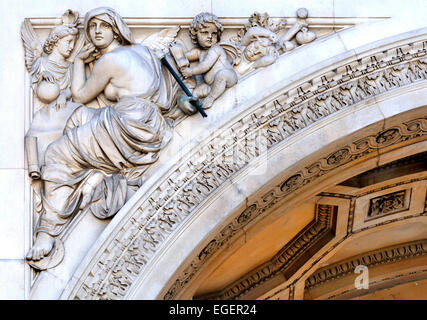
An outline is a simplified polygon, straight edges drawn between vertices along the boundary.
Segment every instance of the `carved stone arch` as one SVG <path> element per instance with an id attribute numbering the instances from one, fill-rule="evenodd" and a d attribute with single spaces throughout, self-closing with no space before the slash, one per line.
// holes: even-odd
<path id="1" fill-rule="evenodd" d="M 203 122 L 197 117 L 185 120 L 179 125 L 174 139 L 152 170 L 152 176 L 107 226 L 68 281 L 61 297 L 65 299 L 140 299 L 191 298 L 197 289 L 192 284 L 204 267 L 204 261 L 208 261 L 224 247 L 237 248 L 258 231 L 250 231 L 249 222 L 258 224 L 259 228 L 278 217 L 277 204 L 285 199 L 288 206 L 318 194 L 324 188 L 376 167 L 380 163 L 386 164 L 399 158 L 399 152 L 405 151 L 407 156 L 427 150 L 425 139 L 427 132 L 426 106 L 427 98 L 425 29 L 384 39 L 369 39 L 362 45 L 349 49 L 341 44 L 339 34 L 334 34 L 318 44 L 313 43 L 277 60 L 275 65 L 256 72 L 227 92 L 213 107 L 208 122 Z M 298 56 L 314 54 L 313 61 L 290 68 Z M 336 50 L 325 53 L 324 47 L 332 44 Z M 189 128 L 194 129 L 192 139 L 186 139 Z M 345 35 L 358 35 L 357 27 Z M 289 76 L 282 70 L 293 70 Z"/>
<path id="2" fill-rule="evenodd" d="M 374 126 L 366 127 L 346 138 L 353 143 L 342 145 L 334 151 L 325 153 L 322 157 L 318 158 L 319 153 L 307 157 L 299 163 L 309 163 L 298 170 L 296 166 L 284 169 L 274 183 L 267 183 L 241 202 L 243 209 L 236 209 L 228 213 L 226 219 L 217 224 L 220 226 L 203 241 L 204 247 L 191 252 L 192 259 L 184 265 L 168 284 L 168 291 L 164 291 L 156 298 L 171 299 L 186 299 L 193 298 L 199 287 L 215 270 L 219 270 L 240 248 L 253 239 L 262 239 L 259 234 L 282 216 L 295 214 L 292 209 L 317 195 L 315 218 L 290 240 L 273 256 L 266 262 L 253 269 L 218 292 L 214 292 L 195 297 L 199 299 L 242 299 L 269 298 L 275 295 L 268 291 L 264 282 L 272 281 L 273 288 L 286 279 L 294 283 L 316 269 L 316 265 L 321 264 L 325 255 L 338 246 L 354 241 L 354 234 L 367 230 L 373 234 L 378 227 L 383 227 L 386 223 L 392 230 L 394 219 L 386 220 L 381 224 L 368 225 L 364 227 L 354 227 L 354 212 L 350 198 L 346 199 L 346 194 L 332 195 L 319 192 L 360 173 L 393 163 L 404 157 L 412 156 L 424 152 L 423 159 L 427 150 L 425 139 L 426 132 L 422 133 L 417 132 L 411 138 L 401 137 L 396 144 L 391 143 L 385 148 L 374 148 L 369 151 L 365 148 L 357 149 L 356 145 L 368 144 L 372 141 L 380 140 L 384 133 L 399 131 L 407 125 L 412 126 L 412 121 L 425 123 L 425 117 L 426 107 L 422 106 L 412 112 L 401 114 L 390 122 L 399 125 L 383 128 L 377 123 L 378 133 L 360 138 L 362 132 L 370 132 Z M 403 182 L 388 185 L 380 190 L 388 190 L 401 184 L 420 182 L 420 192 L 417 196 L 419 210 L 407 213 L 395 221 L 422 224 L 421 238 L 425 235 L 426 225 L 424 202 L 427 188 L 425 171 L 422 176 L 412 175 Z M 347 149 L 354 149 L 348 159 L 344 158 L 334 165 L 314 173 L 309 169 L 321 167 L 330 156 Z M 225 190 L 219 201 L 228 204 L 228 198 L 234 196 Z M 345 198 L 346 204 L 337 204 L 331 197 Z M 253 180 L 244 181 L 237 178 L 236 183 L 240 186 L 250 184 Z M 193 222 L 195 230 L 202 228 L 203 220 Z M 282 190 L 289 180 L 296 181 L 288 190 Z M 172 260 L 172 256 L 165 256 L 163 261 Z M 178 250 L 178 242 L 170 251 Z M 189 242 L 184 235 L 181 242 Z M 388 106 L 394 105 L 395 101 L 389 101 Z M 280 279 L 273 279 L 280 272 Z M 297 145 L 301 148 L 305 141 Z M 219 207 L 211 202 L 210 206 Z M 297 175 L 301 178 L 291 179 Z"/>

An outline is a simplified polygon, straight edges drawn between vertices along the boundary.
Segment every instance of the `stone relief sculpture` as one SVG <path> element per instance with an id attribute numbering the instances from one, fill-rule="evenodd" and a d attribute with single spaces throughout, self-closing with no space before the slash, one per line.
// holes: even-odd
<path id="1" fill-rule="evenodd" d="M 228 88 L 232 87 L 238 82 L 238 78 L 257 68 L 266 67 L 274 63 L 282 53 L 289 52 L 299 45 L 306 44 L 316 39 L 316 34 L 308 29 L 307 19 L 308 15 L 307 9 L 299 8 L 296 21 L 285 34 L 280 35 L 286 26 L 286 19 L 280 19 L 277 23 L 271 19 L 267 13 L 262 14 L 255 12 L 249 19 L 247 24 L 233 37 L 228 41 L 221 39 L 223 27 L 218 18 L 210 13 L 200 13 L 194 17 L 190 27 L 190 36 L 193 43 L 197 46 L 186 52 L 180 43 L 175 43 L 170 50 L 180 71 L 189 87 L 193 90 L 193 95 L 198 98 L 204 98 L 202 105 L 205 109 L 210 108 L 215 100 Z M 190 106 L 186 113 L 195 114 L 195 109 Z M 199 63 L 194 65 L 195 60 Z"/>
<path id="2" fill-rule="evenodd" d="M 26 137 L 25 143 L 29 173 L 35 193 L 34 207 L 39 217 L 34 233 L 34 244 L 25 256 L 29 264 L 39 270 L 51 269 L 62 261 L 64 250 L 60 239 L 68 225 L 77 214 L 89 211 L 101 220 L 114 216 L 130 197 L 144 182 L 146 169 L 158 159 L 159 153 L 171 139 L 176 120 L 197 112 L 190 102 L 194 99 L 185 96 L 158 59 L 164 54 L 170 54 L 195 97 L 202 100 L 202 107 L 207 110 L 229 88 L 238 83 L 238 78 L 251 70 L 273 64 L 281 54 L 296 46 L 291 40 L 295 35 L 298 45 L 314 40 L 315 35 L 307 30 L 306 9 L 300 9 L 297 21 L 285 35 L 280 36 L 280 31 L 284 29 L 285 22 L 274 23 L 267 14 L 254 13 L 249 22 L 232 41 L 221 40 L 223 27 L 218 18 L 210 13 L 201 13 L 195 16 L 190 26 L 190 37 L 195 47 L 185 52 L 183 45 L 174 41 L 181 27 L 166 29 L 147 37 L 142 43 L 137 43 L 123 19 L 112 8 L 102 7 L 90 11 L 84 16 L 83 33 L 78 31 L 78 13 L 67 9 L 63 16 L 61 25 L 53 28 L 42 47 L 29 21 L 25 20 L 21 29 L 26 65 L 35 95 L 42 106 L 36 113 Z"/>
<path id="3" fill-rule="evenodd" d="M 81 210 L 89 209 L 96 217 L 104 219 L 112 216 L 121 208 L 127 199 L 129 188 L 140 186 L 144 170 L 158 158 L 158 153 L 172 137 L 172 128 L 162 115 L 171 110 L 174 105 L 176 90 L 168 73 L 164 72 L 154 50 L 135 42 L 129 28 L 113 9 L 103 7 L 92 10 L 87 13 L 84 20 L 84 30 L 87 43 L 76 56 L 73 64 L 70 90 L 72 98 L 78 105 L 65 123 L 63 135 L 49 144 L 44 155 L 44 163 L 39 176 L 31 174 L 34 179 L 40 177 L 42 181 L 40 217 L 35 232 L 35 242 L 25 257 L 33 267 L 42 270 L 53 266 L 60 262 L 61 258 L 60 242 L 58 238 L 73 217 Z M 102 93 L 113 104 L 99 108 L 92 108 L 84 106 Z M 85 66 L 92 63 L 90 75 L 86 77 Z"/>
<path id="4" fill-rule="evenodd" d="M 291 51 L 299 45 L 310 43 L 316 39 L 316 34 L 308 29 L 308 24 L 306 20 L 308 16 L 308 10 L 304 8 L 297 9 L 297 19 L 287 32 L 279 36 L 285 29 L 287 22 L 284 18 L 276 22 L 266 13 L 262 14 L 255 12 L 249 19 L 248 23 L 238 32 L 237 36 L 231 39 L 234 42 L 239 44 L 243 50 L 242 58 L 237 65 L 236 69 L 239 75 L 243 75 L 255 69 L 262 67 L 266 67 L 274 63 L 281 53 L 285 53 Z"/>
<path id="5" fill-rule="evenodd" d="M 242 59 L 237 68 L 239 74 L 243 74 L 253 69 L 269 66 L 275 62 L 279 56 L 279 53 L 276 44 L 278 40 L 278 36 L 269 29 L 257 26 L 254 26 L 247 30 L 241 41 L 240 45 L 244 47 Z"/>
<path id="6" fill-rule="evenodd" d="M 44 160 L 37 158 L 37 148 L 43 154 L 46 146 L 56 138 L 63 134 L 61 125 L 79 104 L 70 102 L 71 94 L 70 88 L 71 80 L 70 58 L 76 42 L 80 47 L 82 40 L 76 41 L 78 32 L 77 25 L 78 13 L 67 10 L 62 17 L 62 24 L 52 29 L 43 45 L 41 43 L 27 18 L 22 25 L 21 34 L 25 51 L 25 61 L 26 67 L 31 77 L 31 85 L 37 97 L 43 104 L 47 104 L 48 108 L 42 108 L 36 113 L 30 129 L 26 136 L 27 156 L 29 160 L 29 172 L 33 179 L 40 178 L 39 166 L 43 164 L 38 162 Z"/>
<path id="7" fill-rule="evenodd" d="M 35 114 L 30 128 L 25 137 L 25 145 L 29 175 L 32 179 L 31 185 L 34 191 L 34 211 L 40 216 L 43 211 L 41 169 L 44 164 L 44 155 L 48 145 L 62 136 L 65 122 L 71 114 L 81 104 L 71 101 L 71 63 L 75 50 L 80 48 L 83 44 L 83 38 L 78 38 L 78 13 L 68 10 L 62 15 L 62 24 L 52 29 L 43 45 L 38 37 L 27 18 L 21 26 L 21 37 L 23 41 L 25 53 L 25 64 L 31 78 L 31 86 L 37 99 L 41 102 L 42 106 Z M 60 262 L 63 251 L 58 241 L 55 258 L 50 260 L 47 264 L 56 264 Z"/>
<path id="8" fill-rule="evenodd" d="M 282 48 L 285 52 L 291 50 L 295 48 L 295 44 L 291 42 L 292 38 L 295 36 L 296 43 L 300 45 L 306 44 L 311 42 L 316 39 L 316 34 L 313 32 L 308 30 L 308 24 L 306 20 L 308 16 L 308 10 L 304 8 L 301 8 L 296 11 L 297 16 L 297 20 L 293 26 L 282 36 L 280 37 L 279 42 Z"/>
<path id="9" fill-rule="evenodd" d="M 204 12 L 194 17 L 190 27 L 190 33 L 193 44 L 199 45 L 195 48 L 182 54 L 175 54 L 179 63 L 182 75 L 186 78 L 197 75 L 203 75 L 203 82 L 200 80 L 192 94 L 199 98 L 204 98 L 201 106 L 205 109 L 210 108 L 215 100 L 228 88 L 233 86 L 238 82 L 237 74 L 233 68 L 232 63 L 224 48 L 220 42 L 223 27 L 216 16 L 210 13 Z M 198 65 L 190 66 L 190 62 L 198 61 Z"/>

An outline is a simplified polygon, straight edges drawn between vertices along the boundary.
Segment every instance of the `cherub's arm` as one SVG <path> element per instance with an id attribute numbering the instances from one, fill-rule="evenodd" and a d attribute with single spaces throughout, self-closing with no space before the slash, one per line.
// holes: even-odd
<path id="1" fill-rule="evenodd" d="M 196 75 L 199 74 L 203 74 L 209 71 L 216 62 L 220 56 L 219 52 L 216 51 L 219 50 L 215 47 L 209 49 L 204 59 L 197 65 L 193 67 L 187 68 L 183 70 L 183 74 L 186 76 Z"/>
<path id="2" fill-rule="evenodd" d="M 189 51 L 185 52 L 185 56 L 190 62 L 197 61 L 199 60 L 200 54 L 200 50 L 199 48 L 195 48 Z"/>

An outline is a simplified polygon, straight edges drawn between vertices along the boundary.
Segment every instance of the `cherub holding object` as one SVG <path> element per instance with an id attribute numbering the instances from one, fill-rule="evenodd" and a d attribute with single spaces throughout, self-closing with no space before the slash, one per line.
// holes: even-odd
<path id="1" fill-rule="evenodd" d="M 65 107 L 66 103 L 71 97 L 70 87 L 71 71 L 70 65 L 73 58 L 72 53 L 75 47 L 78 31 L 77 27 L 79 14 L 68 9 L 62 16 L 62 24 L 57 26 L 52 29 L 43 45 L 34 31 L 29 19 L 26 18 L 21 28 L 21 37 L 23 41 L 25 52 L 25 61 L 26 67 L 31 77 L 32 87 L 35 93 L 41 102 L 47 104 L 54 102 L 54 106 L 56 110 Z M 80 46 L 83 42 L 78 40 Z"/>
<path id="2" fill-rule="evenodd" d="M 216 99 L 223 94 L 226 88 L 230 88 L 236 84 L 238 80 L 237 74 L 234 70 L 231 63 L 228 59 L 227 54 L 223 47 L 218 43 L 223 29 L 221 24 L 215 15 L 206 12 L 195 15 L 190 27 L 190 34 L 194 44 L 198 44 L 201 48 L 195 48 L 185 53 L 186 58 L 191 62 L 196 61 L 200 62 L 192 67 L 186 67 L 180 70 L 185 78 L 195 75 L 203 74 L 205 83 L 195 88 L 193 94 L 199 98 L 204 98 L 201 105 L 205 109 L 210 108 Z"/>

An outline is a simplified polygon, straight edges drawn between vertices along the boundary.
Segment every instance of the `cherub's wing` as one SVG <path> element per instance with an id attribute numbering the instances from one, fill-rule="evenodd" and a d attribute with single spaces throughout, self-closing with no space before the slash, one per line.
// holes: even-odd
<path id="1" fill-rule="evenodd" d="M 232 42 L 227 41 L 223 41 L 218 44 L 226 51 L 227 56 L 233 66 L 239 64 L 241 60 L 242 48 L 238 45 Z"/>
<path id="2" fill-rule="evenodd" d="M 33 70 L 34 65 L 35 61 L 41 57 L 42 53 L 42 44 L 39 39 L 32 26 L 28 18 L 26 18 L 22 24 L 21 29 L 21 38 L 23 42 L 25 53 L 25 65 L 29 73 L 33 74 L 35 70 Z"/>
<path id="3" fill-rule="evenodd" d="M 180 29 L 179 25 L 178 27 L 171 28 L 162 30 L 161 31 L 149 36 L 140 43 L 154 50 L 159 50 L 163 52 L 164 53 L 168 53 L 169 49 L 169 47 L 173 44 L 178 33 Z"/>

